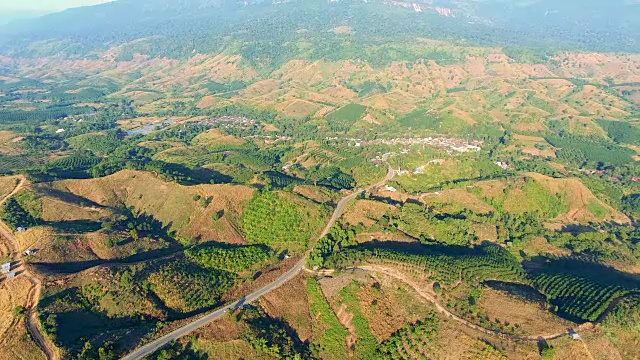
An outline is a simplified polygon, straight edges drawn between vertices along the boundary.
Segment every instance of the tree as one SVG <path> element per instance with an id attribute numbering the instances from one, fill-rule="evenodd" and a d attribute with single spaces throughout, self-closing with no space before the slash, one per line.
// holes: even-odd
<path id="1" fill-rule="evenodd" d="M 18 306 L 13 309 L 13 316 L 16 318 L 20 318 L 24 317 L 26 313 L 26 309 L 22 306 Z"/>

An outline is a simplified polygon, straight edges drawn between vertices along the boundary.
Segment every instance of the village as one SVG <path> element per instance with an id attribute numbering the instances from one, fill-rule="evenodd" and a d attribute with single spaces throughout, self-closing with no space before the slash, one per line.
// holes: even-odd
<path id="1" fill-rule="evenodd" d="M 373 145 L 387 145 L 400 146 L 423 145 L 447 149 L 457 153 L 476 152 L 481 150 L 481 146 L 485 143 L 479 140 L 469 140 L 460 138 L 430 137 L 426 138 L 406 138 L 384 139 L 367 140 L 355 139 L 347 139 L 350 145 L 357 147 Z"/>

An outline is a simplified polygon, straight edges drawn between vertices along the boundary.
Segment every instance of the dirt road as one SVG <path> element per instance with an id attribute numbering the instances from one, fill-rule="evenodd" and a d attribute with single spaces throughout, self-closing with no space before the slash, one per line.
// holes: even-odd
<path id="1" fill-rule="evenodd" d="M 141 359 L 153 353 L 169 343 L 178 339 L 200 328 L 221 317 L 228 311 L 252 302 L 296 277 L 299 273 L 305 269 L 305 265 L 306 259 L 310 251 L 308 251 L 302 259 L 291 269 L 281 276 L 275 281 L 244 297 L 187 324 L 135 350 L 122 358 L 124 360 L 136 360 Z M 345 206 L 359 195 L 362 191 L 358 191 L 346 196 L 339 201 L 332 215 L 318 238 L 324 237 L 341 217 L 344 211 Z M 394 177 L 394 171 L 387 162 L 388 172 L 383 180 L 365 189 L 370 190 L 381 186 Z M 382 157 L 386 164 L 388 156 Z"/>
<path id="2" fill-rule="evenodd" d="M 487 334 L 497 336 L 501 338 L 519 341 L 536 342 L 543 340 L 551 340 L 570 335 L 569 331 L 561 333 L 545 335 L 531 336 L 524 337 L 507 334 L 484 328 L 458 316 L 451 312 L 438 301 L 433 294 L 422 287 L 416 282 L 401 272 L 392 268 L 378 265 L 364 265 L 351 268 L 366 271 L 382 273 L 397 279 L 405 283 L 410 286 L 423 298 L 434 304 L 438 312 L 442 313 L 447 317 L 464 325 Z"/>
<path id="3" fill-rule="evenodd" d="M 42 287 L 40 279 L 33 275 L 24 264 L 23 260 L 23 256 L 19 243 L 8 226 L 4 222 L 0 220 L 0 236 L 6 239 L 7 245 L 11 250 L 11 256 L 15 261 L 19 261 L 21 265 L 17 270 L 22 272 L 20 276 L 24 276 L 28 278 L 32 286 L 28 294 L 26 306 L 26 324 L 29 332 L 38 345 L 46 355 L 48 359 L 53 360 L 57 358 L 52 344 L 47 341 L 40 328 L 37 313 L 37 304 L 39 300 Z M 0 208 L 5 204 L 7 200 L 19 192 L 23 187 L 26 181 L 23 176 L 19 176 L 17 185 L 12 192 L 0 200 Z"/>

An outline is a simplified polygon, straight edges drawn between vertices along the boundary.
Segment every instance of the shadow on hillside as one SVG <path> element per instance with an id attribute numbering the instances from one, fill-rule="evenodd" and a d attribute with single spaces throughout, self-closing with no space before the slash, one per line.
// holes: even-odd
<path id="1" fill-rule="evenodd" d="M 546 298 L 546 296 L 534 288 L 526 284 L 517 283 L 491 280 L 483 282 L 483 284 L 495 290 L 503 291 L 518 298 L 531 302 L 536 303 L 547 308 L 548 304 Z"/>
<path id="2" fill-rule="evenodd" d="M 97 348 L 109 343 L 113 345 L 116 353 L 124 353 L 137 345 L 138 340 L 154 331 L 157 319 L 144 319 L 139 316 L 123 316 L 111 317 L 102 312 L 92 309 L 78 287 L 68 289 L 53 295 L 43 298 L 38 305 L 40 309 L 40 318 L 45 328 L 51 327 L 56 330 L 52 335 L 56 342 L 64 348 L 76 353 L 83 349 L 87 341 Z"/>
<path id="3" fill-rule="evenodd" d="M 273 250 L 269 246 L 262 244 L 251 244 L 247 245 L 243 244 L 235 244 L 225 243 L 214 241 L 209 241 L 190 247 L 189 250 L 192 251 L 196 251 L 204 249 L 212 248 L 216 248 L 228 250 L 253 247 L 251 248 L 259 248 L 267 252 L 271 252 Z"/>
<path id="4" fill-rule="evenodd" d="M 69 221 L 49 221 L 45 222 L 45 225 L 53 228 L 60 232 L 74 234 L 84 234 L 98 231 L 102 228 L 102 224 L 100 222 L 89 220 L 71 220 Z"/>
<path id="5" fill-rule="evenodd" d="M 579 283 L 591 283 L 602 292 L 606 289 L 619 289 L 624 291 L 613 297 L 606 297 L 601 300 L 610 302 L 602 313 L 598 315 L 597 321 L 601 321 L 622 298 L 640 295 L 640 278 L 635 274 L 623 272 L 600 263 L 596 259 L 569 257 L 547 257 L 539 256 L 524 262 L 524 266 L 534 282 L 537 275 L 568 275 L 572 284 Z M 572 292 L 563 294 L 550 302 L 560 308 L 555 312 L 558 316 L 577 323 L 582 323 L 587 320 L 569 313 L 563 308 L 563 304 L 582 303 L 590 298 L 594 293 L 582 293 L 579 287 L 572 287 Z"/>
<path id="6" fill-rule="evenodd" d="M 75 273 L 97 266 L 103 265 L 128 264 L 151 260 L 169 256 L 177 253 L 182 252 L 182 248 L 172 246 L 163 249 L 159 249 L 143 252 L 120 259 L 109 259 L 111 260 L 100 259 L 59 263 L 33 262 L 29 264 L 34 267 L 36 271 L 46 276 L 50 276 L 63 275 Z"/>
<path id="7" fill-rule="evenodd" d="M 578 224 L 569 224 L 567 225 L 563 225 L 561 229 L 560 228 L 560 232 L 565 232 L 570 233 L 575 236 L 584 233 L 589 233 L 597 231 L 592 227 L 588 225 Z"/>
<path id="8" fill-rule="evenodd" d="M 45 196 L 51 197 L 62 201 L 82 207 L 92 207 L 99 208 L 103 209 L 107 207 L 91 200 L 87 198 L 68 192 L 48 187 L 40 186 L 37 188 L 39 194 Z"/>
<path id="9" fill-rule="evenodd" d="M 371 200 L 384 203 L 389 205 L 396 206 L 401 206 L 405 203 L 404 202 L 390 198 L 391 197 L 385 197 L 373 195 L 372 195 L 367 199 Z"/>
<path id="10" fill-rule="evenodd" d="M 289 322 L 282 318 L 278 318 L 272 317 L 268 314 L 259 310 L 255 305 L 247 304 L 242 307 L 236 318 L 247 323 L 251 331 L 275 342 L 282 341 L 287 341 L 281 345 L 289 347 L 297 354 L 296 358 L 309 358 L 312 352 L 309 340 L 302 341 L 296 329 L 291 326 Z"/>
<path id="11" fill-rule="evenodd" d="M 436 244 L 432 243 L 426 244 L 418 242 L 378 241 L 380 240 L 375 240 L 347 248 L 346 249 L 372 250 L 377 249 L 384 249 L 413 254 L 428 254 L 465 255 L 476 255 L 485 253 L 489 249 L 491 248 L 502 251 L 502 247 L 486 240 L 479 245 L 472 247 L 457 245 Z"/>
<path id="12" fill-rule="evenodd" d="M 524 261 L 523 265 L 526 271 L 531 274 L 545 273 L 558 274 L 568 274 L 589 279 L 607 285 L 617 284 L 623 286 L 640 289 L 640 280 L 636 274 L 624 272 L 603 264 L 592 258 L 564 257 L 553 257 L 537 256 L 528 261 Z"/>

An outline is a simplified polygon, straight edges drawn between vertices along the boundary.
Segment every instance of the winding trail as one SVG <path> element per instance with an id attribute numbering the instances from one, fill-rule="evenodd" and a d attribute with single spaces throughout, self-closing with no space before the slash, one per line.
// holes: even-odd
<path id="1" fill-rule="evenodd" d="M 7 245 L 11 250 L 11 257 L 16 261 L 20 262 L 20 267 L 16 270 L 23 271 L 20 275 L 28 278 L 32 286 L 28 293 L 27 301 L 25 306 L 26 312 L 26 325 L 28 331 L 49 360 L 57 360 L 56 353 L 52 344 L 50 344 L 40 329 L 37 313 L 37 305 L 40 298 L 42 287 L 40 279 L 32 274 L 24 264 L 23 255 L 20 249 L 20 245 L 10 228 L 0 219 L 0 236 L 8 240 Z M 13 196 L 19 192 L 23 187 L 26 181 L 25 177 L 21 175 L 17 177 L 18 181 L 14 190 L 0 200 L 0 208 Z"/>
<path id="2" fill-rule="evenodd" d="M 450 311 L 438 301 L 432 293 L 426 290 L 413 280 L 398 270 L 388 267 L 377 265 L 363 265 L 361 266 L 353 267 L 346 270 L 360 270 L 381 273 L 390 276 L 399 280 L 410 286 L 423 298 L 434 304 L 438 312 L 442 313 L 448 318 L 458 322 L 468 327 L 482 332 L 491 335 L 505 339 L 530 342 L 537 342 L 541 340 L 551 340 L 570 335 L 570 331 L 559 333 L 546 335 L 532 336 L 520 336 L 512 335 L 484 328 L 458 316 Z"/>
<path id="3" fill-rule="evenodd" d="M 310 249 L 293 267 L 273 282 L 242 298 L 226 305 L 167 334 L 136 349 L 121 359 L 126 360 L 136 360 L 141 359 L 153 353 L 169 343 L 178 339 L 204 326 L 221 317 L 230 310 L 234 310 L 245 304 L 251 303 L 273 290 L 283 285 L 294 278 L 305 269 L 306 259 L 310 252 Z M 384 155 L 382 160 L 387 164 L 388 168 L 387 174 L 383 180 L 371 186 L 364 190 L 359 190 L 341 199 L 338 203 L 331 217 L 318 238 L 321 238 L 328 234 L 331 229 L 343 214 L 345 206 L 351 201 L 355 199 L 362 191 L 367 191 L 381 186 L 394 177 L 395 173 L 391 166 L 387 163 L 388 155 Z"/>

